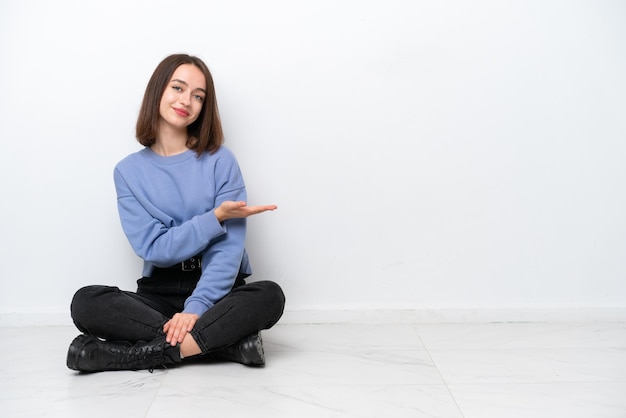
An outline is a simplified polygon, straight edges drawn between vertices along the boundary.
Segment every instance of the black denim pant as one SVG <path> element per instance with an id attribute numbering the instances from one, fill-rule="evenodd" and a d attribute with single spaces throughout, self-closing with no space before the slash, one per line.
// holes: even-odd
<path id="1" fill-rule="evenodd" d="M 186 272 L 169 269 L 157 269 L 152 277 L 139 279 L 137 292 L 122 291 L 118 287 L 94 285 L 81 288 L 75 293 L 71 305 L 71 313 L 74 323 L 81 332 L 111 341 L 149 341 L 163 335 L 163 326 L 175 313 L 182 312 L 184 301 L 193 291 L 200 276 L 200 272 Z M 276 283 L 269 281 L 260 281 L 247 284 L 240 276 L 232 290 L 199 318 L 194 327 L 190 333 L 204 354 L 224 348 L 255 332 L 272 327 L 282 316 L 285 300 L 282 290 Z"/>

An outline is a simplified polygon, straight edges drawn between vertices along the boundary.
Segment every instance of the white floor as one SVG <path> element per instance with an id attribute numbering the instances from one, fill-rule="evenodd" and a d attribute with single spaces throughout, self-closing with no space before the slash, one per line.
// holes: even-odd
<path id="1" fill-rule="evenodd" d="M 65 365 L 66 348 L 77 333 L 72 327 L 3 327 L 0 349 L 0 416 L 5 417 L 228 417 L 359 417 L 531 418 L 575 418 L 626 417 L 626 323 L 497 323 L 493 324 L 387 325 L 326 324 L 322 325 L 279 325 L 263 333 L 268 365 L 261 370 L 234 364 L 194 364 L 167 370 L 81 374 L 70 371 Z"/>

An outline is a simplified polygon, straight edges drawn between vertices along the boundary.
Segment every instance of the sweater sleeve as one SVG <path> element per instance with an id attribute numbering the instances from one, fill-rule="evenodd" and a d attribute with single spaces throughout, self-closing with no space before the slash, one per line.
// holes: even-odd
<path id="1" fill-rule="evenodd" d="M 142 259 L 159 267 L 165 267 L 173 265 L 202 252 L 212 240 L 217 239 L 226 232 L 225 228 L 219 223 L 212 210 L 194 217 L 176 226 L 173 219 L 166 214 L 160 211 L 139 193 L 134 193 L 118 167 L 114 172 L 114 181 L 118 198 L 118 208 L 123 230 L 136 254 Z"/>
<path id="2" fill-rule="evenodd" d="M 226 233 L 212 240 L 202 255 L 202 274 L 194 291 L 185 302 L 184 312 L 202 315 L 231 290 L 241 266 L 245 251 L 244 247 L 246 235 L 246 218 L 240 219 L 230 219 L 223 222 Z M 247 196 L 245 186 L 239 167 L 234 159 L 225 161 L 221 164 L 217 164 L 215 176 L 219 179 L 218 190 L 216 198 L 215 208 L 225 201 L 247 201 Z"/>

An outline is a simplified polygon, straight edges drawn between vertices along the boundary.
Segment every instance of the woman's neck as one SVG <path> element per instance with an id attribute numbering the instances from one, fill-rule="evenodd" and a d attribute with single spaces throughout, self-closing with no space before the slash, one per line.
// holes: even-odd
<path id="1" fill-rule="evenodd" d="M 169 156 L 179 154 L 188 150 L 187 144 L 188 136 L 186 130 L 184 131 L 165 129 L 162 126 L 157 136 L 155 143 L 150 148 L 156 153 L 163 156 Z"/>

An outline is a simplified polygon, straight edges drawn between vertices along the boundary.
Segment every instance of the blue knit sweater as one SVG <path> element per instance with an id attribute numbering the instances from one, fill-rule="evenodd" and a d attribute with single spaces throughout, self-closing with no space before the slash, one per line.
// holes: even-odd
<path id="1" fill-rule="evenodd" d="M 246 219 L 231 219 L 220 224 L 214 214 L 214 209 L 224 201 L 247 201 L 244 181 L 235 157 L 230 150 L 222 146 L 214 154 L 204 153 L 198 159 L 195 151 L 189 150 L 181 154 L 164 157 L 147 148 L 130 155 L 117 164 L 114 171 L 114 178 L 122 227 L 135 253 L 144 260 L 143 276 L 149 278 L 154 268 L 171 266 L 195 255 L 202 254 L 202 275 L 194 291 L 185 302 L 184 312 L 202 315 L 230 291 L 239 272 L 249 276 L 251 272 L 244 246 L 246 229 Z"/>

